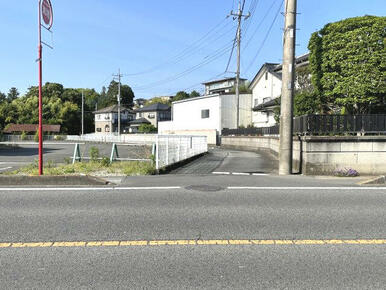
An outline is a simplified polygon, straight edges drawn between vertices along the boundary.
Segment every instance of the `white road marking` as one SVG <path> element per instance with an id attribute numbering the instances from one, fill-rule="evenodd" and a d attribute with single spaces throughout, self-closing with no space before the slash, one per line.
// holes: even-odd
<path id="1" fill-rule="evenodd" d="M 244 176 L 248 176 L 252 174 L 249 173 L 244 173 L 236 172 L 232 172 L 232 175 Z"/>
<path id="2" fill-rule="evenodd" d="M 76 187 L 78 188 L 72 187 L 61 187 L 57 188 L 51 187 L 37 188 L 39 187 L 33 188 L 34 187 L 26 188 L 19 188 L 15 187 L 9 188 L 1 188 L 0 186 L 0 192 L 3 191 L 109 191 L 120 190 L 118 191 L 125 190 L 162 190 L 181 189 L 181 187 L 177 186 L 173 186 L 175 187 Z"/>
<path id="3" fill-rule="evenodd" d="M 240 189 L 245 190 L 386 190 L 386 187 L 251 187 L 246 186 L 242 187 L 227 187 L 227 189 L 231 189 L 236 190 Z"/>
<path id="4" fill-rule="evenodd" d="M 228 172 L 212 172 L 212 174 L 219 175 L 229 175 L 232 173 Z"/>
<path id="5" fill-rule="evenodd" d="M 251 175 L 256 176 L 266 176 L 269 174 L 263 173 L 254 173 Z"/>

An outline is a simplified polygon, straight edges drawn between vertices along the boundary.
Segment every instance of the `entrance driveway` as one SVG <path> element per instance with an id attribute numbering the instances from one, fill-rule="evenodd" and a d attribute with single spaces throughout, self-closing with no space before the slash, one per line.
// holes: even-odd
<path id="1" fill-rule="evenodd" d="M 252 174 L 271 173 L 275 171 L 277 167 L 277 161 L 267 154 L 261 153 L 249 152 L 226 149 L 218 148 L 210 150 L 208 154 L 190 163 L 171 172 L 173 174 L 212 174 L 210 173 L 226 174 L 239 173 Z"/>

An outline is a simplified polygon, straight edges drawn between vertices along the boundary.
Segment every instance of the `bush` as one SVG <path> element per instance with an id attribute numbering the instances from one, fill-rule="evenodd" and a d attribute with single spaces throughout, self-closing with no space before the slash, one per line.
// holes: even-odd
<path id="1" fill-rule="evenodd" d="M 138 130 L 141 133 L 153 133 L 157 132 L 157 127 L 156 129 L 153 125 L 149 124 L 144 124 L 140 126 Z"/>
<path id="2" fill-rule="evenodd" d="M 111 164 L 110 159 L 107 157 L 103 157 L 101 161 L 102 166 L 107 167 L 109 167 Z"/>
<path id="3" fill-rule="evenodd" d="M 99 149 L 97 147 L 93 146 L 90 149 L 89 153 L 90 155 L 91 161 L 96 162 L 98 160 L 99 156 Z"/>
<path id="4" fill-rule="evenodd" d="M 22 131 L 21 136 L 21 140 L 23 141 L 27 139 L 27 135 L 25 131 Z"/>
<path id="5" fill-rule="evenodd" d="M 35 142 L 39 142 L 39 130 L 37 130 L 34 136 L 34 140 Z"/>
<path id="6" fill-rule="evenodd" d="M 62 141 L 65 140 L 65 136 L 59 135 L 55 135 L 54 138 L 54 140 L 58 141 Z"/>

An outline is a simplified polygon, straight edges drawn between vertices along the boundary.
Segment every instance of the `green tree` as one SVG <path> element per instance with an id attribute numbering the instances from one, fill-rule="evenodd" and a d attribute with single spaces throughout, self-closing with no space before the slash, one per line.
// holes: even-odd
<path id="1" fill-rule="evenodd" d="M 385 109 L 383 99 L 386 93 L 386 52 L 385 48 L 386 30 L 386 17 L 365 16 L 352 18 L 328 24 L 322 29 L 312 35 L 309 44 L 312 79 L 316 94 L 321 104 L 332 104 L 339 107 L 352 114 L 368 113 L 373 107 Z"/>
<path id="2" fill-rule="evenodd" d="M 118 82 L 112 80 L 108 88 L 108 90 L 106 94 L 106 99 L 104 103 L 103 102 L 103 107 L 115 104 L 117 104 L 118 86 Z M 134 98 L 135 98 L 134 92 L 132 90 L 128 85 L 122 85 L 121 83 L 121 104 L 125 106 L 132 106 Z"/>
<path id="3" fill-rule="evenodd" d="M 20 95 L 17 89 L 18 88 L 12 87 L 9 91 L 7 95 L 7 98 L 8 102 L 12 102 L 14 100 Z"/>
<path id="4" fill-rule="evenodd" d="M 195 90 L 193 90 L 190 94 L 190 98 L 199 97 L 200 95 L 200 93 Z"/>
<path id="5" fill-rule="evenodd" d="M 160 97 L 155 97 L 151 99 L 150 98 L 147 102 L 146 100 L 145 106 L 148 106 L 153 104 L 160 103 L 170 105 L 170 101 L 165 99 L 166 98 Z"/>
<path id="6" fill-rule="evenodd" d="M 178 101 L 190 98 L 190 95 L 184 91 L 179 91 L 173 99 L 173 101 Z"/>
<path id="7" fill-rule="evenodd" d="M 0 103 L 4 102 L 5 100 L 6 102 L 6 95 L 4 93 L 0 92 Z"/>

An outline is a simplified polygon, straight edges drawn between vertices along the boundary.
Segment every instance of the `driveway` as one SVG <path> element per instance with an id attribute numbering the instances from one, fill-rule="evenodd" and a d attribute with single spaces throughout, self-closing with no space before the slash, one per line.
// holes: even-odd
<path id="1" fill-rule="evenodd" d="M 273 157 L 268 154 L 233 150 L 219 148 L 215 148 L 210 150 L 208 154 L 190 163 L 171 172 L 171 174 L 231 174 L 266 174 L 274 172 L 277 167 L 277 162 Z"/>

